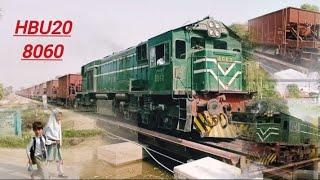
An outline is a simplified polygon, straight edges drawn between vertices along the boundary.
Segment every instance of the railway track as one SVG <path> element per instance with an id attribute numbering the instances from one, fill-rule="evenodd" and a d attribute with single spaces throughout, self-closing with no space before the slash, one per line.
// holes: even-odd
<path id="1" fill-rule="evenodd" d="M 127 130 L 136 132 L 143 135 L 147 136 L 167 142 L 180 146 L 181 146 L 210 155 L 212 155 L 221 159 L 230 164 L 234 165 L 238 164 L 241 158 L 244 158 L 243 153 L 237 153 L 236 151 L 232 152 L 216 147 L 212 145 L 201 143 L 177 137 L 170 135 L 165 134 L 155 131 L 150 130 L 143 128 L 130 124 L 119 121 L 114 121 L 109 119 L 108 117 L 100 115 L 94 113 L 90 113 L 90 116 L 94 117 L 97 120 L 102 121 L 111 125 L 121 127 L 127 129 Z"/>
<path id="2" fill-rule="evenodd" d="M 292 163 L 287 164 L 282 166 L 269 168 L 262 171 L 265 177 L 270 178 L 274 178 L 293 179 L 295 178 L 294 175 L 295 170 L 305 167 L 309 166 L 313 166 L 314 167 L 313 172 L 313 178 L 311 179 L 319 179 L 320 175 L 318 169 L 318 163 L 320 162 L 320 158 L 313 158 L 315 159 L 306 160 L 298 162 Z"/>
<path id="3" fill-rule="evenodd" d="M 197 140 L 198 144 L 199 143 L 209 146 L 226 151 L 238 154 L 247 157 L 251 155 L 246 149 L 246 147 L 250 142 L 241 139 L 237 139 L 235 140 Z"/>
<path id="4" fill-rule="evenodd" d="M 267 56 L 266 55 L 254 52 L 253 52 L 250 54 L 254 56 L 260 64 L 263 69 L 265 69 L 268 73 L 272 75 L 277 72 L 288 69 L 290 68 L 303 73 L 306 74 L 310 71 L 307 68 L 296 65 L 283 61 L 280 60 L 273 57 Z"/>

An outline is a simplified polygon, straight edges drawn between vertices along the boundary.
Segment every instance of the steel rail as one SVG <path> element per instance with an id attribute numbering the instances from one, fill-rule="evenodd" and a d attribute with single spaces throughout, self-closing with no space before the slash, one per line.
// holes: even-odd
<path id="1" fill-rule="evenodd" d="M 236 165 L 240 160 L 241 155 L 234 153 L 226 151 L 221 150 L 216 148 L 198 143 L 191 141 L 179 138 L 165 134 L 153 131 L 143 128 L 117 121 L 112 121 L 105 118 L 106 117 L 102 118 L 101 116 L 94 115 L 96 119 L 113 125 L 118 126 L 125 128 L 129 130 L 135 131 L 141 134 L 159 139 L 168 142 L 178 145 L 182 146 L 195 150 L 215 156 L 229 161 L 232 165 Z"/>

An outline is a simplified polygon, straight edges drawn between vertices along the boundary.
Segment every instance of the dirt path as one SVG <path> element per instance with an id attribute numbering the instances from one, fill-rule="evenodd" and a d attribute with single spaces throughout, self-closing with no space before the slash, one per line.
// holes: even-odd
<path id="1" fill-rule="evenodd" d="M 82 179 L 109 178 L 113 179 L 136 178 L 140 179 L 145 178 L 171 178 L 173 177 L 163 170 L 156 167 L 148 161 L 139 161 L 126 165 L 117 167 L 110 165 L 103 161 L 97 159 L 97 149 L 99 146 L 103 146 L 110 143 L 109 140 L 98 137 L 93 137 L 73 147 L 62 149 L 62 154 L 64 161 L 63 167 L 68 179 Z M 29 179 L 30 177 L 27 171 L 27 162 L 25 149 L 18 149 L 0 148 L 0 179 Z M 50 176 L 53 179 L 57 179 L 56 166 L 54 162 L 48 166 Z"/>
<path id="2" fill-rule="evenodd" d="M 74 146 L 66 147 L 62 147 L 62 154 L 64 162 L 64 170 L 69 179 L 77 179 L 82 178 L 86 179 L 103 178 L 140 178 L 171 178 L 173 177 L 163 170 L 156 167 L 148 161 L 139 161 L 126 166 L 114 167 L 102 161 L 97 159 L 97 148 L 111 143 L 120 142 L 104 136 L 97 136 L 95 137 L 87 138 L 82 142 Z M 22 148 L 18 149 L 0 148 L 0 179 L 29 179 L 30 175 L 27 171 L 27 163 L 26 150 Z M 63 130 L 70 129 L 80 130 L 87 129 L 98 129 L 96 120 L 86 115 L 62 108 L 58 108 L 62 111 L 62 126 Z M 5 100 L 0 101 L 0 108 L 22 108 L 29 107 L 42 109 L 42 106 L 40 102 L 13 95 L 9 95 Z M 56 170 L 56 164 L 49 164 L 49 171 L 52 179 L 57 179 Z M 49 109 L 44 112 L 50 113 Z M 53 105 L 49 108 L 55 108 Z"/>
<path id="3" fill-rule="evenodd" d="M 93 119 L 75 112 L 67 109 L 63 109 L 59 108 L 63 115 L 62 116 L 63 121 L 62 124 L 62 128 L 65 129 L 73 129 L 77 130 L 86 129 L 99 129 L 99 128 L 96 124 L 96 120 Z"/>
<path id="4" fill-rule="evenodd" d="M 99 137 L 94 137 L 96 138 L 91 138 L 80 144 L 71 148 L 66 149 L 62 149 L 62 153 L 64 161 L 64 170 L 69 179 L 76 179 L 80 178 L 80 172 L 82 168 L 86 166 L 87 162 L 92 161 L 96 155 L 96 147 L 107 144 Z M 1 178 L 6 179 L 22 179 L 31 178 L 27 171 L 27 162 L 26 153 L 25 149 L 18 149 L 0 148 L 0 170 Z M 49 166 L 49 171 L 52 178 L 57 178 L 55 170 L 56 168 L 54 163 Z"/>

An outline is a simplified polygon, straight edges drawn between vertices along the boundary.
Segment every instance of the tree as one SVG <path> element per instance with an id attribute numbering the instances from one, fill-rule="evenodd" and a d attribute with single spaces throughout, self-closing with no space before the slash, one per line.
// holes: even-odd
<path id="1" fill-rule="evenodd" d="M 5 87 L 4 90 L 4 96 L 7 96 L 13 93 L 13 87 L 11 86 L 7 87 Z"/>
<path id="2" fill-rule="evenodd" d="M 241 39 L 246 39 L 248 35 L 248 26 L 246 24 L 242 24 L 234 23 L 230 25 L 229 28 L 235 32 Z"/>
<path id="3" fill-rule="evenodd" d="M 308 10 L 311 11 L 319 12 L 319 7 L 316 5 L 314 5 L 306 3 L 304 4 L 303 4 L 299 7 L 302 9 Z"/>
<path id="4" fill-rule="evenodd" d="M 300 96 L 300 92 L 298 86 L 295 84 L 288 84 L 287 87 L 288 96 L 292 98 L 298 98 Z"/>
<path id="5" fill-rule="evenodd" d="M 248 26 L 249 25 L 245 24 L 234 23 L 229 26 L 229 27 L 234 33 L 238 35 L 241 40 L 241 43 L 243 52 L 243 56 L 246 58 L 248 58 L 250 56 L 247 52 L 251 51 L 253 49 L 253 45 L 250 41 L 249 36 Z"/>
<path id="6" fill-rule="evenodd" d="M 0 101 L 4 96 L 4 91 L 3 86 L 4 85 L 0 84 Z"/>

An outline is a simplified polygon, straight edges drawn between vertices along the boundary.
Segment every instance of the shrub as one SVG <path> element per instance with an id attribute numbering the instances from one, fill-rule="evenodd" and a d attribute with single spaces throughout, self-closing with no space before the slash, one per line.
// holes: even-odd
<path id="1" fill-rule="evenodd" d="M 43 125 L 44 127 L 49 117 L 49 114 L 46 114 L 43 110 L 31 109 L 27 109 L 22 112 L 22 130 L 24 131 L 28 131 L 32 129 L 32 123 L 36 121 L 40 121 Z"/>
<path id="2" fill-rule="evenodd" d="M 27 144 L 30 142 L 31 136 L 31 135 L 27 133 L 23 133 L 21 137 L 17 136 L 10 136 L 0 137 L 0 147 L 15 148 L 26 148 Z"/>

